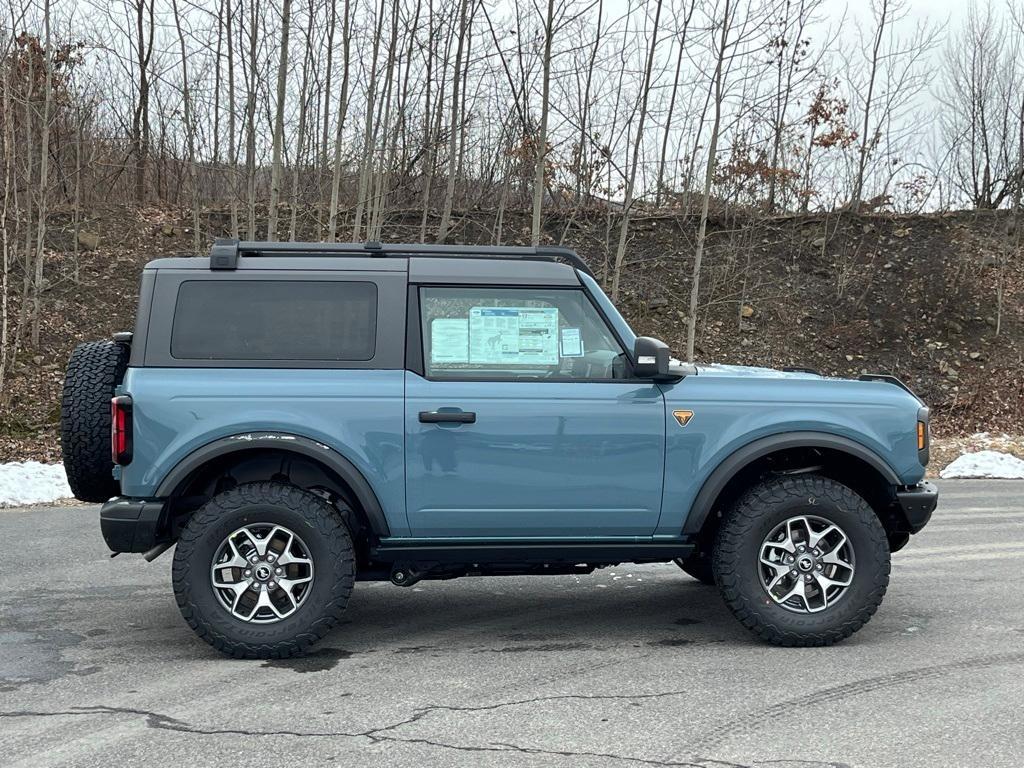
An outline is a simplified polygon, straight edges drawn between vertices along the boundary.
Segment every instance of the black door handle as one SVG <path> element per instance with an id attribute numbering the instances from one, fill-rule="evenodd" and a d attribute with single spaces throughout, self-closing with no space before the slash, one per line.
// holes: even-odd
<path id="1" fill-rule="evenodd" d="M 419 421 L 422 423 L 462 423 L 471 424 L 476 422 L 476 412 L 450 411 L 423 411 L 419 413 Z"/>

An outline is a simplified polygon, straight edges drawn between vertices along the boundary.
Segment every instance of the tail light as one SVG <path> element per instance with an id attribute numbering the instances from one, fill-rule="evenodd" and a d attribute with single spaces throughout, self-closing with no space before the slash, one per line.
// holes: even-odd
<path id="1" fill-rule="evenodd" d="M 111 457 L 114 464 L 124 465 L 130 464 L 132 457 L 132 399 L 128 396 L 116 396 L 111 399 Z"/>

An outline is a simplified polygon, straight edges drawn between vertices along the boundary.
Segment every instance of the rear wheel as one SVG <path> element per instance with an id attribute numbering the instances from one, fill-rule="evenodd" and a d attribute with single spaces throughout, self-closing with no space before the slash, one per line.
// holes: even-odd
<path id="1" fill-rule="evenodd" d="M 789 646 L 828 646 L 859 630 L 877 610 L 888 584 L 891 557 L 885 531 L 871 507 L 851 489 L 831 479 L 813 474 L 775 478 L 750 489 L 723 520 L 716 539 L 713 566 L 724 601 L 742 623 L 767 643 Z"/>
<path id="2" fill-rule="evenodd" d="M 301 654 L 336 625 L 344 611 L 353 586 L 355 565 L 351 534 L 335 509 L 323 498 L 293 486 L 269 482 L 242 485 L 218 495 L 193 514 L 178 543 L 173 564 L 173 578 L 176 600 L 184 618 L 200 637 L 227 655 L 243 658 L 283 658 Z"/>
<path id="3" fill-rule="evenodd" d="M 63 460 L 69 484 L 74 496 L 82 501 L 103 502 L 119 493 L 119 486 L 112 476 L 113 464 L 111 453 L 111 401 L 116 386 L 122 382 L 131 350 L 128 345 L 111 341 L 96 341 L 77 345 L 68 363 L 62 395 L 61 414 L 61 441 Z"/>

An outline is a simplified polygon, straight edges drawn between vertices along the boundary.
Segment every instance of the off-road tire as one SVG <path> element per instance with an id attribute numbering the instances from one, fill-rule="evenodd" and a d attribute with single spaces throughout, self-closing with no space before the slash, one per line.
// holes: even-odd
<path id="1" fill-rule="evenodd" d="M 226 655 L 238 658 L 285 658 L 301 655 L 340 621 L 353 588 L 356 566 L 351 534 L 338 513 L 326 500 L 312 493 L 290 485 L 268 482 L 241 485 L 217 495 L 195 512 L 184 529 L 176 547 L 172 569 L 174 593 L 182 616 L 199 637 Z M 277 622 L 266 624 L 248 623 L 230 614 L 218 601 L 211 583 L 210 571 L 214 555 L 225 538 L 240 527 L 261 522 L 283 525 L 298 535 L 308 547 L 315 574 L 309 594 L 293 614 Z"/>
<path id="2" fill-rule="evenodd" d="M 119 486 L 112 476 L 113 466 L 111 455 L 111 401 L 116 386 L 122 382 L 131 350 L 128 345 L 111 341 L 95 341 L 78 345 L 73 351 L 68 364 L 62 393 L 61 412 L 61 442 L 64 465 L 71 490 L 77 499 L 89 502 L 103 502 L 119 493 Z"/>
<path id="3" fill-rule="evenodd" d="M 688 575 L 705 585 L 711 586 L 715 585 L 714 573 L 712 565 L 712 558 L 710 553 L 696 552 L 685 558 L 676 558 L 673 562 Z"/>
<path id="4" fill-rule="evenodd" d="M 866 624 L 879 607 L 887 588 L 890 570 L 890 552 L 885 531 L 876 514 L 863 498 L 841 483 L 821 475 L 807 474 L 769 479 L 748 490 L 725 517 L 717 534 L 713 557 L 713 567 L 718 585 L 726 604 L 741 623 L 765 642 L 783 646 L 827 646 L 847 638 Z M 760 578 L 758 560 L 761 544 L 772 529 L 787 518 L 803 514 L 819 516 L 838 524 L 848 535 L 856 560 L 856 568 L 849 590 L 834 604 L 817 613 L 796 613 L 780 606 L 769 597 Z"/>

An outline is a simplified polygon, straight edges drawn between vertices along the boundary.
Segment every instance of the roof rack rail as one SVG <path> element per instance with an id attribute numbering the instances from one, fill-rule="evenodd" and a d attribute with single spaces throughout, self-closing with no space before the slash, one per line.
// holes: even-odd
<path id="1" fill-rule="evenodd" d="M 286 256 L 317 256 L 348 257 L 367 256 L 377 258 L 419 256 L 441 258 L 485 258 L 545 261 L 563 261 L 596 280 L 594 273 L 578 254 L 571 249 L 558 246 L 523 247 L 515 246 L 475 246 L 432 244 L 387 244 L 376 241 L 361 243 L 311 243 L 240 241 L 233 239 L 216 239 L 210 251 L 210 270 L 237 270 L 239 257 Z"/>

